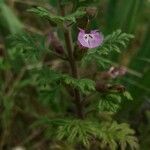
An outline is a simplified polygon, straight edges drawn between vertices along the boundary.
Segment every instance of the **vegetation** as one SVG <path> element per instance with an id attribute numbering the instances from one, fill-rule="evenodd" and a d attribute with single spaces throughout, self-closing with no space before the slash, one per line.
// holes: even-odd
<path id="1" fill-rule="evenodd" d="M 149 68 L 149 50 L 150 46 L 149 37 L 149 21 L 148 17 L 150 2 L 147 0 L 60 0 L 29 0 L 25 1 L 21 0 L 1 0 L 0 5 L 0 108 L 0 149 L 16 149 L 19 145 L 21 149 L 44 150 L 118 150 L 136 150 L 140 149 L 145 150 L 149 150 L 150 144 L 150 111 Z M 77 37 L 82 28 L 88 36 L 95 28 L 104 38 L 101 44 L 96 48 L 83 47 Z"/>

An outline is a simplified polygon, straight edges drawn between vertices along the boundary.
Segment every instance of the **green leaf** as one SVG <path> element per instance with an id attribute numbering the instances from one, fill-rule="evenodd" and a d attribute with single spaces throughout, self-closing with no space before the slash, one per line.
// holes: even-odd
<path id="1" fill-rule="evenodd" d="M 45 67 L 38 69 L 34 69 L 32 73 L 33 74 L 37 75 L 36 76 L 36 80 L 38 85 L 48 85 L 55 82 L 60 83 L 62 76 L 61 74 L 47 67 Z"/>
<path id="2" fill-rule="evenodd" d="M 126 47 L 128 41 L 134 37 L 133 35 L 125 33 L 122 33 L 121 30 L 118 30 L 109 35 L 105 37 L 103 43 L 100 47 L 93 49 L 92 49 L 86 53 L 82 59 L 82 66 L 84 66 L 90 64 L 92 63 L 90 62 L 95 62 L 96 64 L 101 65 L 102 65 L 104 68 L 107 63 L 111 63 L 110 62 L 107 58 L 104 57 L 110 54 L 109 53 L 115 52 L 115 51 L 119 53 L 121 52 L 121 48 L 124 47 L 122 48 Z"/>
<path id="3" fill-rule="evenodd" d="M 103 141 L 100 143 L 100 147 L 104 149 L 109 147 L 110 150 L 116 150 L 116 148 L 120 146 L 121 148 L 121 150 L 125 150 L 127 147 L 128 144 L 131 148 L 131 149 L 134 148 L 136 150 L 138 149 L 138 141 L 134 134 L 135 134 L 134 130 L 129 127 L 129 125 L 124 123 L 120 124 L 119 124 L 115 122 L 110 123 L 108 122 L 102 122 L 99 128 L 102 128 L 99 130 L 97 130 L 97 136 Z"/>
<path id="4" fill-rule="evenodd" d="M 23 25 L 20 21 L 16 16 L 15 13 L 10 9 L 12 8 L 9 8 L 3 1 L 0 5 L 0 8 L 2 15 L 6 21 L 7 24 L 4 25 L 9 27 L 8 28 L 12 34 L 18 33 L 22 31 L 23 27 Z M 2 22 L 2 19 L 1 20 Z"/>
<path id="5" fill-rule="evenodd" d="M 84 93 L 91 91 L 95 91 L 95 82 L 89 79 L 79 79 L 77 85 L 78 83 L 77 87 L 78 86 L 80 90 Z"/>
<path id="6" fill-rule="evenodd" d="M 79 18 L 85 15 L 86 13 L 87 12 L 80 10 L 78 10 L 73 13 L 64 17 L 64 18 L 66 21 L 70 21 L 75 23 L 77 18 Z"/>
<path id="7" fill-rule="evenodd" d="M 134 134 L 135 134 L 134 130 L 130 128 L 128 124 L 123 123 L 119 124 L 115 122 L 100 122 L 100 123 L 94 120 L 94 121 L 75 119 L 53 119 L 51 120 L 47 118 L 43 119 L 45 120 L 41 119 L 41 122 L 39 121 L 37 122 L 43 123 L 43 125 L 47 125 L 47 128 L 49 128 L 52 130 L 46 130 L 46 132 L 49 132 L 49 135 L 52 135 L 51 132 L 54 131 L 55 138 L 58 140 L 68 141 L 68 144 L 72 144 L 75 145 L 80 143 L 86 147 L 89 148 L 93 138 L 97 141 L 96 144 L 98 143 L 99 147 L 103 148 L 104 149 L 108 148 L 111 150 L 115 150 L 120 146 L 122 150 L 126 149 L 128 144 L 132 149 L 138 150 L 138 141 Z M 100 144 L 98 141 L 101 141 Z"/>
<path id="8" fill-rule="evenodd" d="M 87 94 L 90 92 L 95 91 L 95 82 L 92 80 L 84 78 L 86 79 L 76 79 L 68 75 L 59 73 L 47 67 L 42 67 L 44 68 L 34 69 L 32 73 L 33 74 L 37 77 L 33 79 L 36 79 L 37 84 L 43 86 L 48 86 L 54 83 L 59 84 L 60 84 L 60 83 L 69 85 L 74 88 L 79 89 L 82 93 Z"/>
<path id="9" fill-rule="evenodd" d="M 129 92 L 127 91 L 126 91 L 122 94 L 129 100 L 133 100 L 133 98 Z"/>
<path id="10" fill-rule="evenodd" d="M 87 94 L 88 92 L 95 91 L 95 82 L 89 79 L 77 79 L 70 77 L 72 76 L 64 75 L 63 77 L 63 81 L 67 84 L 73 86 L 73 87 L 78 89 L 81 90 L 82 93 Z"/>
<path id="11" fill-rule="evenodd" d="M 105 100 L 100 100 L 99 102 L 98 109 L 99 107 L 99 111 L 106 111 L 115 112 L 119 109 L 119 105 L 116 104 L 111 101 Z"/>
<path id="12" fill-rule="evenodd" d="M 40 7 L 36 7 L 38 8 L 32 8 L 27 11 L 32 12 L 36 14 L 42 18 L 48 19 L 49 21 L 54 23 L 55 24 L 59 25 L 63 24 L 63 23 L 68 21 L 73 22 L 75 23 L 77 18 L 81 17 L 86 14 L 84 13 L 86 12 L 79 10 L 78 10 L 75 12 L 64 17 L 51 14 L 51 13 L 44 8 Z"/>
<path id="13" fill-rule="evenodd" d="M 64 140 L 71 144 L 82 143 L 85 147 L 89 147 L 91 136 L 91 135 L 93 131 L 91 127 L 90 128 L 91 124 L 90 122 L 89 124 L 89 122 L 76 119 L 52 119 L 54 120 L 45 121 L 50 125 L 54 125 L 56 130 L 55 135 L 57 140 Z M 43 123 L 45 123 L 44 121 Z"/>
<path id="14" fill-rule="evenodd" d="M 135 37 L 134 36 L 130 34 L 124 33 L 123 34 L 121 30 L 117 30 L 115 31 L 111 34 L 105 37 L 103 47 L 102 45 L 102 49 L 105 48 L 105 49 L 109 49 L 109 51 L 113 51 L 120 52 L 120 46 L 123 46 L 125 48 L 127 44 L 125 43 L 127 42 L 131 39 Z"/>
<path id="15" fill-rule="evenodd" d="M 23 33 L 19 34 L 16 34 L 9 37 L 9 40 L 11 44 L 11 47 L 17 49 L 17 52 L 23 57 L 26 62 L 27 63 L 29 64 L 37 62 L 43 58 L 43 56 L 47 51 L 47 49 L 45 43 L 46 38 L 45 37 L 38 34 L 33 34 L 31 35 L 27 33 Z"/>
<path id="16" fill-rule="evenodd" d="M 101 96 L 101 98 L 98 105 L 98 110 L 101 111 L 116 112 L 118 111 L 120 103 L 121 103 L 121 96 L 120 95 L 110 94 L 109 95 Z"/>
<path id="17" fill-rule="evenodd" d="M 117 135 L 116 134 L 116 138 L 120 144 L 120 145 L 122 149 L 123 150 L 127 148 L 127 145 L 129 145 L 132 150 L 137 149 L 139 149 L 138 140 L 134 135 L 135 133 L 135 131 L 129 127 L 129 125 L 125 123 L 120 124 L 114 123 L 113 127 L 114 126 L 118 127 L 116 129 L 119 131 Z"/>
<path id="18" fill-rule="evenodd" d="M 64 18 L 63 17 L 51 14 L 49 11 L 44 8 L 40 7 L 36 7 L 38 8 L 34 8 L 28 9 L 28 12 L 30 12 L 34 13 L 42 18 L 46 19 L 50 21 L 55 24 L 62 24 L 64 20 Z"/>

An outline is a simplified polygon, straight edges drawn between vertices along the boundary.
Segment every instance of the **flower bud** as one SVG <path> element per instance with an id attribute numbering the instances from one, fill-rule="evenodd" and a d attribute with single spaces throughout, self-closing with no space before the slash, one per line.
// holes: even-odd
<path id="1" fill-rule="evenodd" d="M 92 18 L 97 14 L 97 8 L 95 7 L 87 7 L 85 11 L 86 11 L 87 15 Z"/>
<path id="2" fill-rule="evenodd" d="M 109 70 L 108 72 L 109 74 L 112 78 L 116 78 L 116 77 L 125 75 L 126 71 L 127 72 L 126 68 L 122 66 L 120 67 L 114 67 L 112 66 Z"/>
<path id="3" fill-rule="evenodd" d="M 119 84 L 120 85 L 113 85 L 111 89 L 114 90 L 115 90 L 121 93 L 125 91 L 125 87 L 124 86 Z"/>
<path id="4" fill-rule="evenodd" d="M 76 60 L 81 60 L 85 53 L 87 52 L 88 48 L 87 48 L 83 46 L 78 42 L 77 43 L 75 46 L 74 51 L 74 56 Z"/>
<path id="5" fill-rule="evenodd" d="M 96 83 L 96 87 L 95 87 L 98 92 L 104 92 L 102 93 L 107 92 L 110 90 L 111 86 L 111 85 L 101 81 L 97 81 Z"/>
<path id="6" fill-rule="evenodd" d="M 49 46 L 52 47 L 55 51 L 56 52 L 60 54 L 63 54 L 64 53 L 64 49 L 60 41 L 57 36 L 57 35 L 52 32 L 49 34 L 48 40 Z"/>

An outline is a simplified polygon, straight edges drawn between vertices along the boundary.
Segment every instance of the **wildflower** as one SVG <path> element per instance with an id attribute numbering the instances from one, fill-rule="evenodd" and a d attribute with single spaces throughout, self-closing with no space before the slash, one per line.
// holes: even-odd
<path id="1" fill-rule="evenodd" d="M 103 35 L 97 30 L 93 30 L 89 33 L 85 33 L 85 30 L 81 29 L 79 29 L 80 31 L 78 35 L 78 40 L 81 45 L 88 48 L 95 48 L 101 45 L 103 41 Z"/>
<path id="2" fill-rule="evenodd" d="M 116 78 L 116 77 L 125 75 L 127 71 L 125 67 L 121 66 L 122 67 L 113 67 L 113 66 L 109 69 L 108 73 L 112 78 Z"/>
<path id="3" fill-rule="evenodd" d="M 110 88 L 113 90 L 120 92 L 124 92 L 125 90 L 125 89 L 124 85 L 118 84 L 116 85 L 114 85 Z"/>

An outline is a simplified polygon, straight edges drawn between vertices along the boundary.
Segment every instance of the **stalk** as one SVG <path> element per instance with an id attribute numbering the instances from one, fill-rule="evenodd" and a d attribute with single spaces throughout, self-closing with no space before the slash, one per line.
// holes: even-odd
<path id="1" fill-rule="evenodd" d="M 77 65 L 75 59 L 73 55 L 72 40 L 71 38 L 70 31 L 68 28 L 64 33 L 65 40 L 66 44 L 67 51 L 69 59 L 69 62 L 71 70 L 72 76 L 77 79 L 78 79 L 78 74 Z M 83 119 L 83 110 L 82 112 L 83 107 L 81 101 L 81 96 L 79 90 L 75 89 L 74 90 L 75 104 L 76 104 L 77 114 L 79 118 Z"/>
<path id="2" fill-rule="evenodd" d="M 72 76 L 77 79 L 79 78 L 78 75 L 78 73 L 76 61 L 73 54 L 73 48 L 72 39 L 71 35 L 70 28 L 65 27 L 64 35 L 66 47 L 67 52 L 68 56 L 68 60 L 70 65 L 71 71 Z M 83 119 L 84 115 L 83 117 L 83 106 L 82 104 L 80 91 L 76 89 L 74 89 L 74 97 L 75 99 L 74 103 L 75 101 L 77 116 L 81 119 Z M 61 4 L 61 0 L 59 0 L 59 5 L 62 17 L 63 16 L 65 15 L 65 11 L 63 6 Z"/>

